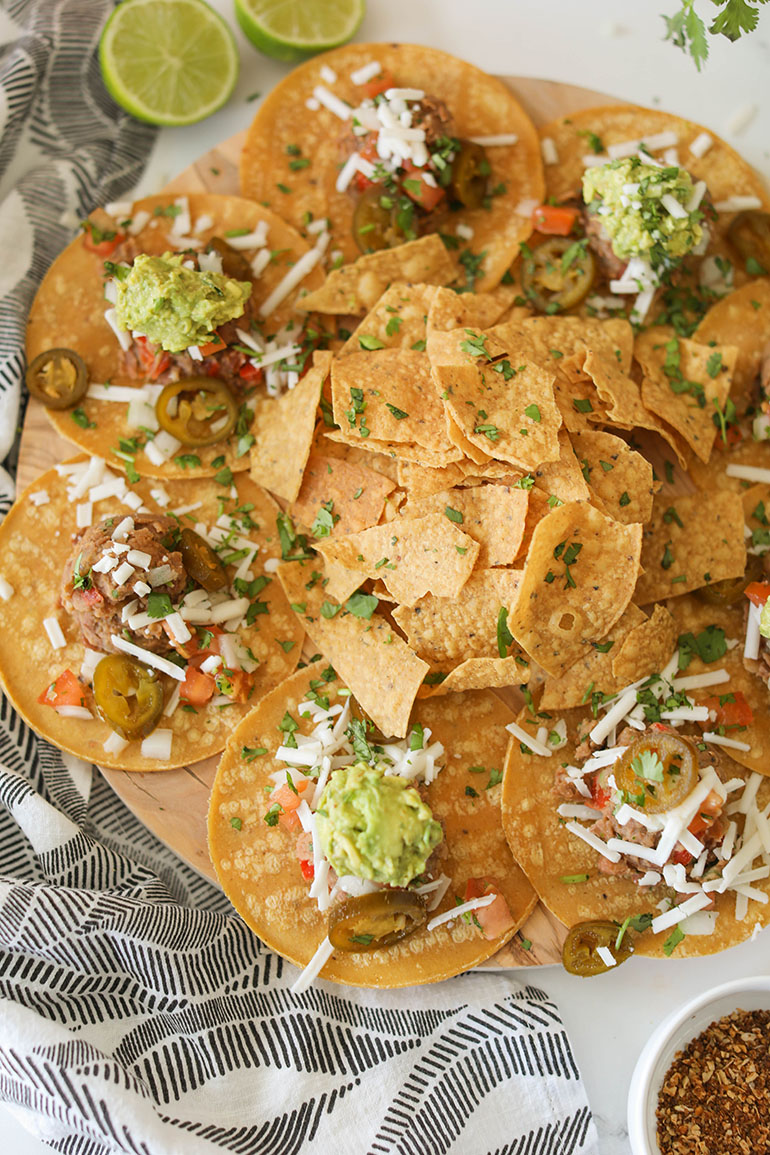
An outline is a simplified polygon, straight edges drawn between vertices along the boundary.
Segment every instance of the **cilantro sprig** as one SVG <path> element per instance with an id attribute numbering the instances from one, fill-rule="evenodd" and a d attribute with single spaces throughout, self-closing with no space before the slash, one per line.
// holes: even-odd
<path id="1" fill-rule="evenodd" d="M 661 14 L 666 26 L 665 39 L 690 54 L 699 72 L 707 59 L 709 52 L 708 34 L 724 36 L 732 42 L 755 30 L 758 24 L 761 6 L 769 0 L 711 0 L 720 10 L 708 27 L 705 21 L 695 10 L 695 0 L 680 0 L 680 9 L 670 16 Z"/>

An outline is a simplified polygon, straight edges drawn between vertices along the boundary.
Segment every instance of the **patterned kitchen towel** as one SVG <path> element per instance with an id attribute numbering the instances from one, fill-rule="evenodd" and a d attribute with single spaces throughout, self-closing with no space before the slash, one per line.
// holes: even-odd
<path id="1" fill-rule="evenodd" d="M 438 1155 L 451 1152 L 466 1155 L 565 1155 L 596 1152 L 596 1136 L 582 1085 L 557 1010 L 543 993 L 505 976 L 475 974 L 417 991 L 363 992 L 319 982 L 301 997 L 289 992 L 297 971 L 260 945 L 216 889 L 181 862 L 130 814 L 95 769 L 39 741 L 0 697 L 0 1096 L 28 1128 L 56 1150 L 71 1155 L 169 1155 L 229 1151 L 252 1155 Z M 31 297 L 54 256 L 70 240 L 77 221 L 95 205 L 120 197 L 137 182 L 156 132 L 124 116 L 103 92 L 94 53 L 99 30 L 112 5 L 105 0 L 1 0 L 0 22 L 0 459 L 7 463 L 22 406 L 23 332 Z M 0 470 L 0 517 L 6 513 L 14 492 L 10 473 Z"/>

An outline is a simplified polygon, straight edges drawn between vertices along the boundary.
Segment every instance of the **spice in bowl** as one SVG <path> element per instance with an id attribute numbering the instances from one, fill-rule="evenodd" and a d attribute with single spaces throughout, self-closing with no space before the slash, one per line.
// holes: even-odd
<path id="1" fill-rule="evenodd" d="M 740 1009 L 713 1022 L 676 1055 L 666 1075 L 659 1095 L 657 1111 L 657 1139 L 661 1155 L 767 1155 L 770 1151 L 770 1010 L 744 1011 Z"/>

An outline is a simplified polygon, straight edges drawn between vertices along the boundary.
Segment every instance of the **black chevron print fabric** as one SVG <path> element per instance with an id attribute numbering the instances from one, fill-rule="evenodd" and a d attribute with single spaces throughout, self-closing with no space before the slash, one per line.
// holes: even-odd
<path id="1" fill-rule="evenodd" d="M 319 982 L 303 996 L 289 992 L 297 971 L 261 946 L 213 886 L 179 861 L 127 811 L 95 769 L 41 742 L 0 697 L 0 1095 L 52 1149 L 70 1155 L 194 1155 L 223 1151 L 254 1155 L 567 1155 L 596 1152 L 596 1136 L 580 1079 L 556 1009 L 541 992 L 503 976 L 475 974 L 415 992 L 362 992 Z M 103 94 L 94 53 L 99 29 L 112 5 L 106 0 L 2 0 L 0 11 L 0 456 L 0 519 L 12 501 L 12 443 L 21 408 L 22 344 L 25 319 L 36 285 L 81 218 L 96 204 L 117 198 L 137 182 L 155 133 L 127 117 Z"/>

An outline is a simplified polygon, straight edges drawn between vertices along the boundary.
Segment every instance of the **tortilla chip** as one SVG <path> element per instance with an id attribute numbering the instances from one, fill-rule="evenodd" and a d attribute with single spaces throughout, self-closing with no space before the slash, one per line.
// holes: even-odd
<path id="1" fill-rule="evenodd" d="M 65 478 L 54 469 L 45 473 L 17 499 L 0 527 L 0 546 L 5 574 L 12 578 L 15 594 L 0 603 L 0 632 L 12 642 L 0 649 L 0 672 L 7 697 L 33 729 L 55 745 L 83 759 L 114 769 L 137 771 L 162 771 L 198 761 L 221 750 L 234 723 L 249 711 L 251 704 L 233 702 L 224 709 L 210 702 L 189 713 L 179 704 L 157 726 L 172 731 L 171 757 L 167 760 L 141 754 L 141 739 L 131 741 L 123 750 L 105 749 L 104 744 L 115 732 L 99 718 L 65 717 L 38 698 L 65 669 L 80 678 L 86 650 L 80 628 L 73 615 L 60 606 L 63 567 L 71 559 L 77 527 L 76 503 L 68 500 Z M 214 479 L 197 479 L 194 489 L 194 519 L 211 528 L 237 506 L 248 506 L 250 528 L 239 531 L 260 547 L 250 566 L 255 581 L 265 581 L 264 589 L 250 597 L 262 604 L 251 625 L 242 627 L 231 637 L 248 648 L 259 665 L 251 676 L 255 695 L 273 688 L 296 668 L 304 635 L 278 584 L 265 570 L 281 555 L 275 527 L 279 509 L 271 497 L 242 473 L 233 482 L 237 495 L 233 500 Z M 162 515 L 190 507 L 190 483 L 170 479 L 163 484 L 169 503 L 162 508 L 150 493 L 157 490 L 157 482 L 145 478 L 128 488 L 141 498 L 142 508 Z M 119 512 L 121 518 L 131 510 L 116 497 L 107 497 L 93 505 L 93 525 Z M 64 635 L 66 645 L 53 651 L 42 623 L 46 617 L 56 618 Z M 159 677 L 167 707 L 179 682 L 162 673 Z M 35 506 L 30 496 L 44 491 L 50 500 Z M 82 680 L 86 708 L 94 710 L 92 696 Z M 228 579 L 231 584 L 241 555 L 228 568 Z M 234 514 L 240 525 L 243 515 Z"/>
<path id="2" fill-rule="evenodd" d="M 513 344 L 489 343 L 488 335 L 459 328 L 448 333 L 434 332 L 429 335 L 428 351 L 437 389 L 445 399 L 445 405 L 467 441 L 488 455 L 528 470 L 559 458 L 558 430 L 562 420 L 553 395 L 554 374 L 540 367 L 530 359 L 528 351 Z M 483 350 L 495 357 L 494 365 Z"/>
<path id="3" fill-rule="evenodd" d="M 743 508 L 739 495 L 724 490 L 676 497 L 661 494 L 654 497 L 652 520 L 644 528 L 641 562 L 645 571 L 640 575 L 633 599 L 640 605 L 680 595 L 709 583 L 744 574 L 746 559 Z"/>
<path id="4" fill-rule="evenodd" d="M 382 615 L 375 612 L 368 618 L 359 617 L 343 607 L 332 617 L 325 617 L 321 611 L 324 604 L 330 605 L 320 579 L 313 579 L 313 564 L 293 562 L 279 566 L 278 577 L 291 606 L 305 606 L 304 610 L 298 611 L 298 620 L 316 648 L 321 651 L 353 693 L 363 709 L 384 734 L 403 737 L 407 734 L 412 703 L 430 666 L 415 655 Z"/>
<path id="5" fill-rule="evenodd" d="M 451 411 L 446 407 L 445 414 L 447 433 L 450 441 L 464 457 L 478 467 L 486 467 L 492 460 L 485 450 L 470 442 L 456 421 Z"/>
<path id="6" fill-rule="evenodd" d="M 408 491 L 409 502 L 429 496 L 433 494 L 462 484 L 467 476 L 467 469 L 476 469 L 476 464 L 469 461 L 461 461 L 442 468 L 433 468 L 409 462 L 398 461 L 398 484 Z"/>
<path id="7" fill-rule="evenodd" d="M 606 695 L 612 695 L 622 688 L 612 669 L 615 652 L 619 650 L 622 643 L 635 628 L 645 623 L 647 619 L 638 607 L 630 603 L 605 637 L 599 642 L 586 644 L 582 657 L 559 676 L 546 678 L 540 705 L 542 710 L 566 709 L 582 705 L 589 701 L 594 690 Z"/>
<path id="8" fill-rule="evenodd" d="M 626 319 L 612 318 L 605 321 L 590 317 L 554 316 L 531 317 L 525 320 L 496 326 L 493 331 L 496 337 L 504 342 L 511 339 L 517 330 L 534 346 L 536 359 L 546 367 L 551 367 L 552 363 L 568 359 L 584 351 L 591 351 L 612 358 L 624 372 L 628 372 L 631 366 L 633 346 L 633 329 Z"/>
<path id="9" fill-rule="evenodd" d="M 402 942 L 385 949 L 364 952 L 336 951 L 322 969 L 321 979 L 361 986 L 388 988 L 438 981 L 478 964 L 498 950 L 532 911 L 537 897 L 510 855 L 501 827 L 499 775 L 503 765 L 507 736 L 504 725 L 514 716 L 494 693 L 470 692 L 416 704 L 413 719 L 446 747 L 445 767 L 425 790 L 427 803 L 445 830 L 441 869 L 452 882 L 436 913 L 451 909 L 464 896 L 468 879 L 494 875 L 511 912 L 513 925 L 503 934 L 489 941 L 471 921 L 458 920 L 429 931 L 423 926 Z M 270 947 L 304 968 L 328 932 L 328 913 L 320 911 L 300 873 L 296 857 L 296 836 L 263 821 L 268 805 L 265 792 L 274 786 L 270 774 L 286 766 L 274 755 L 285 734 L 278 728 L 287 711 L 299 725 L 298 734 L 308 735 L 313 720 L 299 716 L 298 705 L 311 694 L 321 671 L 313 665 L 283 683 L 279 691 L 263 698 L 231 738 L 214 782 L 209 817 L 209 851 L 224 891 L 247 924 Z M 333 703 L 345 704 L 343 679 L 338 672 L 322 689 Z M 243 749 L 267 751 L 247 762 Z"/>
<path id="10" fill-rule="evenodd" d="M 573 433 L 571 438 L 575 453 L 592 492 L 601 499 L 603 510 L 617 521 L 627 524 L 648 522 L 652 514 L 652 503 L 655 490 L 652 467 L 645 457 L 631 448 L 623 439 L 610 433 L 591 430 Z"/>
<path id="11" fill-rule="evenodd" d="M 451 520 L 481 546 L 476 565 L 481 568 L 510 565 L 519 552 L 524 531 L 529 495 L 525 490 L 499 485 L 482 485 L 475 487 L 448 489 L 424 498 L 409 501 L 409 515 L 414 516 L 451 511 Z"/>
<path id="12" fill-rule="evenodd" d="M 558 813 L 558 800 L 554 792 L 555 772 L 560 763 L 574 763 L 578 722 L 591 716 L 587 708 L 566 713 L 568 741 L 551 759 L 522 751 L 522 744 L 515 738 L 509 743 L 503 787 L 503 823 L 511 850 L 530 880 L 544 905 L 568 927 L 588 919 L 613 919 L 620 923 L 632 915 L 653 912 L 664 898 L 670 899 L 673 891 L 664 884 L 641 889 L 632 877 L 610 876 L 599 868 L 597 852 L 565 828 L 564 820 Z M 719 915 L 712 935 L 686 934 L 676 949 L 676 957 L 712 954 L 751 936 L 756 922 L 764 923 L 770 916 L 770 905 L 753 905 L 751 916 L 740 922 L 735 919 L 735 896 L 715 894 L 715 900 Z M 649 931 L 634 937 L 635 954 L 661 958 L 672 928 L 668 928 L 654 935 Z M 532 723 L 524 713 L 516 721 L 535 736 L 538 720 Z M 760 786 L 759 806 L 765 806 L 770 799 L 770 782 Z M 726 759 L 728 770 L 741 777 L 740 767 Z M 766 891 L 770 884 L 766 878 L 757 884 Z"/>
<path id="13" fill-rule="evenodd" d="M 585 353 L 580 352 L 567 359 L 555 363 L 554 397 L 562 417 L 564 427 L 569 433 L 594 429 L 597 423 L 606 424 L 608 419 L 607 409 L 599 394 L 593 381 L 584 373 Z"/>
<path id="14" fill-rule="evenodd" d="M 762 353 L 770 340 L 770 279 L 758 278 L 735 290 L 712 306 L 693 334 L 693 340 L 708 346 L 715 344 L 737 347 L 738 353 L 733 372 L 733 388 L 734 400 L 747 400 L 759 371 Z"/>
<path id="15" fill-rule="evenodd" d="M 361 437 L 357 426 L 350 428 L 346 418 L 344 427 L 328 431 L 325 435 L 328 441 L 351 446 L 366 452 L 386 456 L 392 459 L 394 470 L 399 462 L 412 462 L 438 468 L 442 468 L 462 459 L 463 453 L 453 446 L 448 451 L 432 449 L 412 443 L 388 441 L 370 437 Z"/>
<path id="16" fill-rule="evenodd" d="M 119 342 L 104 317 L 104 258 L 85 248 L 82 235 L 69 244 L 50 267 L 38 291 L 29 314 L 26 337 L 27 362 L 55 346 L 73 349 L 85 360 L 90 382 L 138 387 L 142 382 L 127 375 Z M 234 229 L 254 230 L 262 221 L 267 225 L 269 247 L 277 252 L 276 259 L 255 279 L 252 300 L 257 306 L 266 300 L 291 268 L 310 248 L 304 239 L 282 219 L 267 208 L 237 196 L 192 193 L 187 196 L 192 222 L 211 222 L 194 234 L 203 242 Z M 128 403 L 84 397 L 77 408 L 85 413 L 85 422 L 77 425 L 70 409 L 46 410 L 46 416 L 60 435 L 90 454 L 108 457 L 112 466 L 125 470 L 125 461 L 114 454 L 121 439 L 134 439 L 140 431 L 128 422 Z M 135 454 L 135 468 L 142 477 L 187 478 L 214 475 L 224 467 L 236 472 L 248 469 L 248 455 L 239 451 L 239 434 L 222 441 L 178 453 L 160 465 L 150 459 L 140 445 Z M 134 240 L 138 251 L 159 255 L 175 247 L 170 236 L 175 218 L 164 212 L 174 200 L 172 193 L 135 200 L 132 213 L 148 212 L 150 219 Z M 301 289 L 297 288 L 273 312 L 263 331 L 273 334 L 291 319 L 297 325 L 295 307 Z M 311 288 L 321 283 L 322 274 L 318 267 L 311 270 L 301 284 Z"/>
<path id="17" fill-rule="evenodd" d="M 332 438 L 331 434 L 340 431 L 331 429 L 324 423 L 319 423 L 316 429 L 312 451 L 322 455 L 345 461 L 352 465 L 360 466 L 369 470 L 373 470 L 392 481 L 394 485 L 398 483 L 398 461 L 388 453 L 373 453 L 364 449 L 358 444 L 353 444 Z"/>
<path id="18" fill-rule="evenodd" d="M 483 292 L 496 286 L 532 230 L 531 212 L 516 211 L 522 202 L 541 203 L 544 181 L 537 134 L 527 114 L 506 84 L 464 61 L 424 45 L 352 43 L 295 67 L 262 103 L 249 130 L 242 154 L 241 182 L 244 193 L 259 201 L 269 200 L 299 229 L 307 219 L 326 218 L 333 234 L 329 249 L 342 251 L 346 263 L 359 256 L 352 225 L 357 197 L 336 188 L 341 163 L 352 149 L 343 147 L 341 139 L 352 126 L 324 107 L 310 112 L 305 104 L 316 86 L 326 84 L 320 69 L 329 66 L 337 75 L 333 93 L 356 108 L 363 98 L 363 89 L 350 79 L 351 73 L 374 60 L 401 86 L 415 87 L 445 103 L 453 119 L 452 135 L 460 139 L 499 134 L 516 134 L 516 144 L 487 149 L 489 189 L 496 192 L 477 208 L 431 214 L 431 237 L 440 232 L 454 234 L 459 223 L 473 230 L 472 241 L 458 240 L 458 257 L 463 263 L 463 280 Z M 280 142 L 293 142 L 312 163 L 299 170 L 290 170 Z M 400 270 L 383 274 L 382 288 L 393 279 L 434 280 L 421 272 Z M 290 191 L 282 194 L 275 187 L 282 169 Z M 349 295 L 343 295 L 345 313 L 349 311 Z"/>
<path id="19" fill-rule="evenodd" d="M 293 519 L 308 529 L 312 527 L 318 514 L 325 506 L 329 517 L 323 520 L 332 522 L 327 531 L 332 536 L 355 533 L 379 522 L 387 497 L 395 487 L 394 483 L 374 470 L 339 459 L 312 452 L 305 468 L 301 490 L 291 509 Z"/>
<path id="20" fill-rule="evenodd" d="M 473 658 L 466 660 L 449 672 L 444 680 L 430 686 L 424 685 L 418 693 L 418 700 L 438 697 L 455 692 L 471 690 L 503 688 L 526 683 L 529 676 L 528 666 L 519 664 L 513 656 L 502 658 Z"/>
<path id="21" fill-rule="evenodd" d="M 560 674 L 581 657 L 585 645 L 604 637 L 629 603 L 634 589 L 641 549 L 641 526 L 624 526 L 607 517 L 588 503 L 574 502 L 559 506 L 538 524 L 533 535 L 518 599 L 509 616 L 508 629 L 524 650 L 550 674 Z"/>
<path id="22" fill-rule="evenodd" d="M 545 517 L 549 515 L 554 507 L 549 501 L 545 493 L 537 488 L 532 488 L 529 492 L 529 500 L 523 537 L 516 560 L 520 562 L 528 554 L 535 528 Z"/>
<path id="23" fill-rule="evenodd" d="M 437 289 L 430 305 L 427 317 L 427 330 L 446 331 L 465 326 L 481 329 L 486 329 L 495 324 L 503 315 L 512 303 L 518 292 L 516 286 L 500 285 L 490 292 L 458 294 L 454 289 L 441 288 Z"/>
<path id="24" fill-rule="evenodd" d="M 588 486 L 582 472 L 566 430 L 562 427 L 558 434 L 560 456 L 557 461 L 545 464 L 532 471 L 536 484 L 550 497 L 556 498 L 561 502 L 588 500 L 590 495 Z"/>
<path id="25" fill-rule="evenodd" d="M 422 283 L 409 284 L 404 281 L 397 281 L 386 289 L 343 345 L 338 355 L 342 357 L 368 349 L 390 348 L 413 349 L 416 344 L 424 347 L 427 331 L 426 319 L 435 295 L 439 290 L 436 286 Z"/>
<path id="26" fill-rule="evenodd" d="M 443 407 L 433 385 L 430 363 L 425 353 L 400 347 L 369 352 L 360 351 L 335 360 L 331 370 L 332 398 L 335 421 L 351 436 L 361 439 L 373 437 L 375 441 L 419 445 L 436 452 L 447 453 L 453 450 L 445 431 Z"/>
<path id="27" fill-rule="evenodd" d="M 612 671 L 620 689 L 654 672 L 664 669 L 676 648 L 678 633 L 677 625 L 670 613 L 663 606 L 655 604 L 651 617 L 633 628 L 623 640 L 617 653 L 613 652 Z"/>
<path id="28" fill-rule="evenodd" d="M 444 664 L 477 657 L 498 657 L 497 625 L 499 609 L 513 605 L 517 597 L 522 575 L 520 570 L 496 569 L 476 569 L 455 599 L 429 596 L 418 599 L 412 607 L 400 606 L 393 612 L 393 618 L 407 636 L 411 648 L 421 657 L 434 664 Z"/>
<path id="29" fill-rule="evenodd" d="M 748 661 L 743 658 L 744 618 L 744 606 L 717 606 L 708 604 L 696 596 L 690 595 L 668 603 L 680 636 L 688 633 L 697 636 L 710 627 L 723 631 L 726 640 L 738 639 L 739 644 L 718 654 L 712 663 L 705 663 L 695 654 L 682 675 L 695 676 L 718 668 L 727 670 L 730 680 L 715 687 L 688 691 L 688 696 L 697 704 L 727 694 L 742 694 L 753 710 L 753 721 L 748 727 L 730 730 L 726 736 L 750 745 L 748 751 L 729 749 L 730 758 L 749 769 L 770 777 L 770 713 L 767 707 L 767 668 L 764 661 Z"/>
<path id="30" fill-rule="evenodd" d="M 380 578 L 396 599 L 404 605 L 412 605 L 427 593 L 449 598 L 457 596 L 471 574 L 480 549 L 477 543 L 441 513 L 417 518 L 400 517 L 397 522 L 370 528 L 359 533 L 324 541 L 318 544 L 319 551 L 328 562 L 342 566 L 358 575 L 357 585 L 366 578 Z M 338 597 L 338 583 L 330 578 L 326 591 L 333 597 Z"/>
<path id="31" fill-rule="evenodd" d="M 303 475 L 312 444 L 321 389 L 331 366 L 332 354 L 328 352 L 315 352 L 311 367 L 293 389 L 276 398 L 263 398 L 258 401 L 252 431 L 255 439 L 250 451 L 250 475 L 254 481 L 290 503 L 297 498 L 302 484 Z"/>
<path id="32" fill-rule="evenodd" d="M 323 314 L 358 315 L 370 310 L 392 282 L 447 285 L 457 277 L 457 267 L 437 234 L 428 234 L 420 238 L 395 247 L 360 256 L 351 263 L 331 271 L 321 287 L 303 298 L 301 308 Z"/>
<path id="33" fill-rule="evenodd" d="M 635 355 L 644 372 L 641 388 L 641 398 L 645 407 L 677 431 L 701 461 L 708 462 L 717 432 L 713 417 L 723 412 L 731 388 L 732 376 L 738 353 L 736 346 L 707 347 L 690 340 L 677 338 L 673 331 L 653 329 L 640 334 L 635 345 Z M 683 389 L 687 382 L 694 384 L 699 389 L 682 392 L 674 391 L 680 384 Z M 676 365 L 668 371 L 675 374 L 672 380 L 665 371 L 672 358 Z"/>
<path id="34" fill-rule="evenodd" d="M 592 378 L 600 397 L 606 406 L 607 416 L 600 421 L 605 424 L 613 425 L 626 430 L 637 428 L 653 430 L 666 440 L 674 451 L 683 469 L 687 469 L 687 460 L 683 440 L 650 412 L 642 403 L 640 388 L 633 379 L 621 370 L 617 363 L 600 354 L 589 353 L 585 362 L 585 372 Z"/>

